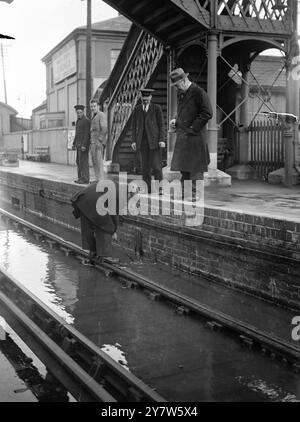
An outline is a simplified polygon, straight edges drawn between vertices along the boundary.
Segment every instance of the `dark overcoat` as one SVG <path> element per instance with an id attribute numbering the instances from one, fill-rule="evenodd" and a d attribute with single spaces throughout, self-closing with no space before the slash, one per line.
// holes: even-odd
<path id="1" fill-rule="evenodd" d="M 94 226 L 107 233 L 113 234 L 117 230 L 118 224 L 118 216 L 116 215 L 104 214 L 106 215 L 99 215 L 96 208 L 97 199 L 104 193 L 96 191 L 97 183 L 93 183 L 74 195 L 71 200 L 72 205 L 74 209 L 73 214 L 75 218 L 79 218 L 82 213 Z M 117 193 L 117 210 L 118 208 L 118 189 L 116 189 Z"/>
<path id="2" fill-rule="evenodd" d="M 81 119 L 77 119 L 76 123 L 76 127 L 74 140 L 73 145 L 77 148 L 84 147 L 89 150 L 90 142 L 90 121 L 84 115 Z"/>
<path id="3" fill-rule="evenodd" d="M 207 134 L 206 125 L 208 121 L 212 116 L 212 109 L 208 95 L 203 89 L 194 83 L 192 83 L 188 90 L 179 96 L 178 108 L 176 122 L 176 141 L 171 166 L 171 170 L 188 172 L 192 173 L 205 172 L 209 163 L 209 153 L 207 145 Z"/>
<path id="4" fill-rule="evenodd" d="M 159 142 L 164 142 L 164 125 L 162 109 L 158 104 L 150 103 L 147 113 L 144 113 L 142 105 L 140 104 L 134 109 L 132 117 L 132 142 L 136 142 L 138 152 L 141 148 L 141 144 L 145 128 L 145 130 L 149 144 L 149 148 L 152 150 L 159 148 Z"/>

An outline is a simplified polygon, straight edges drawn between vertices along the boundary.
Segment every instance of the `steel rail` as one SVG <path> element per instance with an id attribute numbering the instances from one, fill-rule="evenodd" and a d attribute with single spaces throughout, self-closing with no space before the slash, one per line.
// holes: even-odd
<path id="1" fill-rule="evenodd" d="M 296 347 L 284 340 L 260 330 L 251 325 L 227 315 L 175 291 L 159 284 L 154 281 L 131 270 L 125 269 L 113 264 L 103 263 L 100 265 L 95 262 L 95 267 L 107 275 L 115 275 L 122 281 L 126 281 L 130 287 L 140 287 L 149 292 L 153 293 L 152 297 L 157 300 L 159 299 L 164 300 L 176 307 L 176 312 L 192 314 L 206 319 L 208 327 L 213 330 L 223 330 L 238 336 L 244 345 L 250 348 L 258 348 L 263 353 L 269 355 L 272 359 L 276 358 L 284 363 L 290 363 L 296 372 L 300 372 L 300 349 Z M 14 215 L 0 208 L 0 214 L 23 225 L 61 245 L 63 249 L 68 250 L 83 257 L 87 258 L 88 254 L 78 246 L 61 238 Z"/>
<path id="2" fill-rule="evenodd" d="M 116 401 L 127 401 L 140 402 L 144 401 L 157 402 L 162 402 L 166 400 L 150 388 L 134 375 L 122 367 L 82 334 L 60 317 L 4 269 L 0 267 L 0 302 L 7 307 L 10 311 L 36 338 L 45 340 L 45 346 L 49 351 L 54 350 L 58 351 L 58 356 L 64 356 L 60 360 L 63 365 L 65 365 L 64 357 L 67 363 L 73 362 L 77 367 L 77 372 L 88 374 L 87 379 L 92 381 L 98 385 L 102 385 L 109 394 L 106 398 L 112 397 Z M 48 347 L 47 342 L 51 343 L 51 347 Z M 92 378 L 89 374 L 94 374 Z"/>
<path id="3" fill-rule="evenodd" d="M 106 390 L 89 375 L 69 356 L 39 327 L 17 306 L 13 303 L 7 295 L 0 291 L 0 303 L 1 314 L 17 333 L 20 324 L 26 333 L 26 344 L 32 347 L 37 356 L 47 362 L 47 366 L 51 365 L 52 372 L 59 380 L 74 396 L 78 401 L 91 402 L 116 402 L 113 396 L 109 394 Z"/>

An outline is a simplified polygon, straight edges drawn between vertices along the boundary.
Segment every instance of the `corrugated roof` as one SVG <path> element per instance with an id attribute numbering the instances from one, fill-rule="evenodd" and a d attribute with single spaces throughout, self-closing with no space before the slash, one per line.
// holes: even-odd
<path id="1" fill-rule="evenodd" d="M 251 67 L 251 71 L 255 77 L 255 78 L 250 74 L 250 81 L 249 81 L 251 85 L 257 85 L 255 79 L 256 78 L 260 85 L 264 86 L 269 87 L 271 86 L 284 65 L 284 58 L 275 56 L 260 56 L 252 62 Z M 273 87 L 286 87 L 286 73 L 284 68 Z"/>
<path id="2" fill-rule="evenodd" d="M 96 30 L 111 31 L 128 32 L 130 28 L 132 22 L 123 16 L 119 15 L 117 17 L 102 21 L 97 22 L 93 24 L 92 25 L 92 29 Z M 83 26 L 79 28 L 86 28 L 86 26 Z"/>

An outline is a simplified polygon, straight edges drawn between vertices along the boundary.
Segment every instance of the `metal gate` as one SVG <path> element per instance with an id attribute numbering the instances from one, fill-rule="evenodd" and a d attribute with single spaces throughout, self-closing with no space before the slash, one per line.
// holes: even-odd
<path id="1" fill-rule="evenodd" d="M 283 125 L 280 123 L 275 123 L 269 120 L 267 121 L 259 121 L 253 122 L 249 128 L 250 165 L 255 168 L 257 174 L 257 178 L 264 180 L 267 180 L 269 173 L 284 166 L 284 155 L 283 132 Z"/>

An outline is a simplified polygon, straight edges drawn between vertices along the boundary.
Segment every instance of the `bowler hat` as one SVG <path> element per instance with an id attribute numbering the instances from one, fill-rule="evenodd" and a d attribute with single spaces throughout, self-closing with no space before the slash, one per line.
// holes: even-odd
<path id="1" fill-rule="evenodd" d="M 183 69 L 182 68 L 179 68 L 172 70 L 170 74 L 171 84 L 173 85 L 177 82 L 183 79 L 189 75 L 189 73 L 185 73 Z"/>
<path id="2" fill-rule="evenodd" d="M 143 97 L 147 97 L 151 95 L 152 95 L 152 94 L 154 91 L 154 89 L 142 88 L 141 90 L 140 88 L 141 96 Z"/>
<path id="3" fill-rule="evenodd" d="M 76 111 L 79 110 L 84 110 L 85 108 L 85 106 L 83 105 L 75 105 L 74 107 Z"/>

